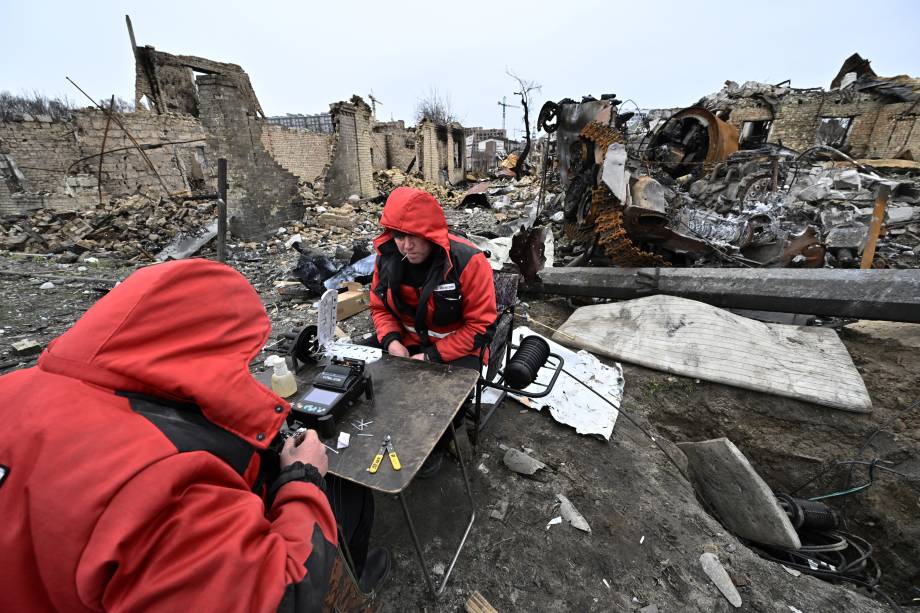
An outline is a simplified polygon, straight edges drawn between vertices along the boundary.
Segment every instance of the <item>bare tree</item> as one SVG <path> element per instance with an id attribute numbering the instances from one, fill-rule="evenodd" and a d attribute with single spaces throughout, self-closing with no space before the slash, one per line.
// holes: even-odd
<path id="1" fill-rule="evenodd" d="M 51 98 L 36 90 L 31 93 L 16 95 L 6 91 L 0 92 L 0 120 L 13 120 L 18 115 L 28 114 L 33 116 L 42 115 L 49 116 L 54 121 L 60 121 L 70 119 L 71 111 L 76 107 L 75 103 L 66 96 Z"/>
<path id="2" fill-rule="evenodd" d="M 105 108 L 109 108 L 111 106 L 114 111 L 119 114 L 135 112 L 135 107 L 134 103 L 126 100 L 118 96 L 114 96 L 114 105 L 112 105 L 111 99 L 102 99 L 99 101 L 99 105 Z"/>
<path id="3" fill-rule="evenodd" d="M 446 93 L 442 95 L 436 87 L 431 87 L 427 95 L 419 99 L 416 106 L 416 121 L 419 122 L 426 119 L 438 124 L 449 124 L 458 120 L 453 110 L 450 95 Z"/>
<path id="4" fill-rule="evenodd" d="M 519 96 L 523 110 L 525 129 L 525 145 L 515 165 L 514 171 L 517 179 L 521 178 L 526 160 L 531 148 L 531 135 L 529 119 L 529 105 L 531 102 L 531 93 L 540 91 L 541 85 L 533 81 L 524 80 L 510 70 L 506 70 L 506 74 L 516 80 L 518 84 L 518 90 L 514 93 Z"/>

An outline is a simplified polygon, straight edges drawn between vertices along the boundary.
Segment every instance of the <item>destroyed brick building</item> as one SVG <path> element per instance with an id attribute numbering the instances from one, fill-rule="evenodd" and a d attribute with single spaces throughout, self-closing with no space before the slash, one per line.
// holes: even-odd
<path id="1" fill-rule="evenodd" d="M 844 63 L 828 88 L 792 88 L 788 82 L 773 85 L 751 82 L 740 85 L 729 81 L 721 91 L 702 99 L 698 104 L 719 115 L 739 131 L 739 145 L 742 149 L 753 148 L 764 143 L 771 143 L 802 151 L 814 145 L 829 145 L 858 158 L 891 158 L 914 159 L 920 152 L 920 79 L 907 76 L 879 77 L 872 69 L 869 61 L 854 53 Z"/>
<path id="2" fill-rule="evenodd" d="M 41 116 L 20 116 L 0 123 L 0 215 L 19 215 L 39 209 L 83 210 L 112 198 L 140 193 L 155 197 L 179 198 L 216 192 L 216 160 L 226 157 L 229 169 L 228 211 L 231 231 L 242 237 L 260 236 L 286 220 L 302 218 L 305 197 L 341 201 L 350 197 L 369 198 L 377 196 L 373 178 L 374 169 L 396 168 L 417 172 L 433 183 L 444 185 L 462 181 L 467 161 L 462 126 L 424 122 L 417 128 L 406 128 L 402 122 L 378 124 L 370 107 L 359 97 L 331 104 L 329 114 L 288 118 L 266 118 L 247 74 L 240 66 L 193 56 L 168 54 L 151 46 L 138 46 L 129 19 L 128 28 L 135 61 L 135 112 L 113 115 L 103 107 L 75 110 L 63 121 Z"/>

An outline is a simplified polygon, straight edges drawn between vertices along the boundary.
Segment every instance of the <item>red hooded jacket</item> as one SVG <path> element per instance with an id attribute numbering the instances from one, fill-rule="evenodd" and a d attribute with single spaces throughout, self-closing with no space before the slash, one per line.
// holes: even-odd
<path id="1" fill-rule="evenodd" d="M 205 259 L 159 264 L 139 270 L 91 307 L 73 327 L 48 345 L 37 366 L 0 377 L 0 463 L 7 471 L 0 484 L 0 611 L 269 611 L 297 597 L 291 595 L 331 569 L 337 535 L 335 520 L 323 491 L 313 483 L 295 480 L 281 486 L 270 508 L 252 491 L 261 457 L 289 412 L 288 404 L 252 377 L 247 367 L 269 336 L 270 323 L 256 292 L 237 271 Z M 238 467 L 206 450 L 196 450 L 186 418 L 200 421 L 213 439 L 231 440 Z M 180 424 L 175 443 L 142 407 L 166 409 L 164 425 Z"/>
<path id="2" fill-rule="evenodd" d="M 492 270 L 484 254 L 468 241 L 449 233 L 445 217 L 437 199 L 422 190 L 400 187 L 392 191 L 386 202 L 380 223 L 386 230 L 373 241 L 378 254 L 371 289 L 370 308 L 378 339 L 385 349 L 394 338 L 406 346 L 420 346 L 431 361 L 450 362 L 468 355 L 479 356 L 486 328 L 494 323 L 497 313 Z M 420 290 L 400 282 L 402 261 L 391 234 L 390 229 L 423 237 L 436 245 L 438 252 L 432 264 L 434 269 L 428 283 Z M 420 301 L 426 308 L 419 308 Z"/>

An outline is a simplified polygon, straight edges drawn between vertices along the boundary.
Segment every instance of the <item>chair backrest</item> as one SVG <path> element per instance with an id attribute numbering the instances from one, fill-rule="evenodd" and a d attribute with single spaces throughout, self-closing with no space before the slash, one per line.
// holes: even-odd
<path id="1" fill-rule="evenodd" d="M 497 310 L 500 315 L 506 309 L 516 303 L 518 286 L 520 275 L 515 273 L 493 272 L 493 277 L 495 289 Z"/>
<path id="2" fill-rule="evenodd" d="M 520 275 L 515 273 L 493 272 L 498 317 L 490 345 L 490 354 L 488 366 L 485 378 L 491 382 L 501 364 L 507 344 L 510 340 L 513 323 L 513 313 L 510 308 L 516 303 L 518 286 Z"/>

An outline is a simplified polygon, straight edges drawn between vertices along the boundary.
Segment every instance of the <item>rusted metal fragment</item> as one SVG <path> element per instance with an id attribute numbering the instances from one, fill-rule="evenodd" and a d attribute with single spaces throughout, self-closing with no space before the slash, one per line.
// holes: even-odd
<path id="1" fill-rule="evenodd" d="M 689 107 L 676 114 L 661 126 L 652 137 L 646 154 L 650 160 L 658 162 L 673 178 L 687 174 L 700 175 L 715 162 L 723 161 L 738 150 L 739 134 L 737 128 L 719 119 L 711 112 L 701 107 Z"/>
<path id="2" fill-rule="evenodd" d="M 545 251 L 545 243 L 548 229 L 547 225 L 529 229 L 522 227 L 520 231 L 512 237 L 512 242 L 509 257 L 519 268 L 524 279 L 528 282 L 533 282 L 537 281 L 537 275 L 543 268 L 546 262 Z"/>
<path id="3" fill-rule="evenodd" d="M 597 243 L 616 266 L 644 267 L 649 266 L 670 266 L 670 264 L 660 256 L 640 249 L 628 236 L 626 230 L 623 226 L 621 213 L 615 210 L 607 210 L 597 215 L 596 229 L 597 235 Z"/>

